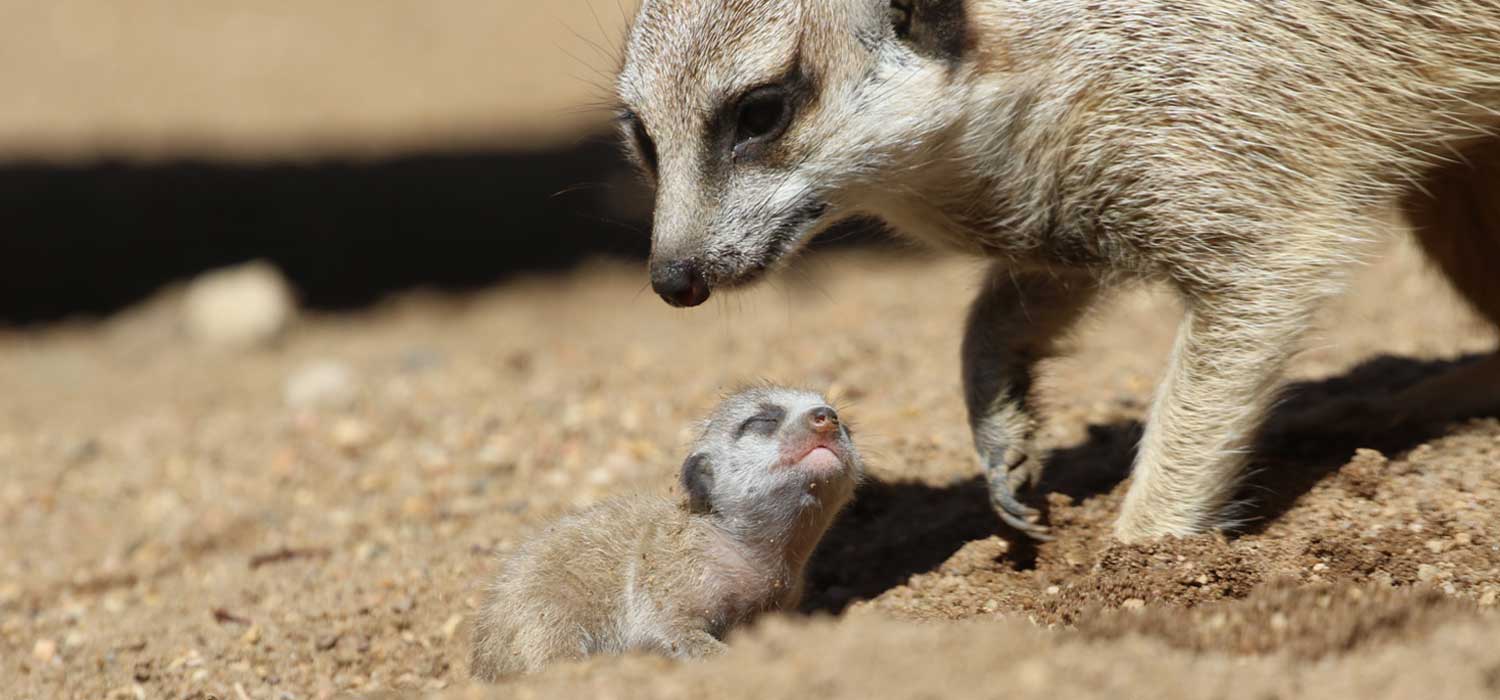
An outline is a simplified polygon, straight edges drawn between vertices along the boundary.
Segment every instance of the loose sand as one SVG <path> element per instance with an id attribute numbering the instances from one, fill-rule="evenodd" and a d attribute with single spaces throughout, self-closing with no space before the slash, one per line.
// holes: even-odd
<path id="1" fill-rule="evenodd" d="M 1357 425 L 1309 425 L 1297 415 L 1327 397 L 1379 398 L 1497 340 L 1398 245 L 1332 307 L 1291 372 L 1299 384 L 1257 460 L 1258 519 L 1245 534 L 1122 548 L 1107 537 L 1137 429 L 1168 347 L 1177 311 L 1164 295 L 1133 291 L 1100 311 L 1049 375 L 1046 444 L 1054 448 L 1047 503 L 1059 540 L 1034 548 L 1000 527 L 987 508 L 968 443 L 956 371 L 960 320 L 978 269 L 971 263 L 888 252 L 814 256 L 768 285 L 688 313 L 670 310 L 649 294 L 638 266 L 597 262 L 564 276 L 523 280 L 471 298 L 406 297 L 360 315 L 304 318 L 277 350 L 248 353 L 194 348 L 176 328 L 177 292 L 110 320 L 0 336 L 0 685 L 11 698 L 322 698 L 348 691 L 444 691 L 454 697 L 1493 697 L 1500 692 L 1500 517 L 1500 420 L 1478 419 L 1423 434 L 1358 435 Z M 806 610 L 731 637 L 728 656 L 695 665 L 650 658 L 597 659 L 497 689 L 467 687 L 467 615 L 477 598 L 475 584 L 528 527 L 619 492 L 669 490 L 690 427 L 720 392 L 761 377 L 831 390 L 857 425 L 874 476 L 816 558 Z M 325 409 L 288 408 L 283 387 L 301 368 L 341 364 L 353 376 L 353 404 Z"/>

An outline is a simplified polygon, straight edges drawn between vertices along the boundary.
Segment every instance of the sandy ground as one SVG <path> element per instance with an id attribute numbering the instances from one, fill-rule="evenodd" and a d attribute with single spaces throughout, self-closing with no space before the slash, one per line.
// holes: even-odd
<path id="1" fill-rule="evenodd" d="M 1299 423 L 1298 414 L 1327 396 L 1379 398 L 1497 340 L 1427 275 L 1411 252 L 1398 247 L 1360 277 L 1352 293 L 1334 305 L 1291 372 L 1299 384 L 1257 460 L 1258 519 L 1245 534 L 1122 548 L 1107 538 L 1136 431 L 1169 344 L 1176 310 L 1161 294 L 1131 291 L 1098 313 L 1048 380 L 1049 512 L 1060 539 L 1034 548 L 996 524 L 975 477 L 957 381 L 958 326 L 978 269 L 968 262 L 871 252 L 812 257 L 768 285 L 689 313 L 670 310 L 644 290 L 641 269 L 599 262 L 565 276 L 528 279 L 470 298 L 407 297 L 361 315 L 304 318 L 278 349 L 248 353 L 200 349 L 178 332 L 176 292 L 106 322 L 0 334 L 0 688 L 17 698 L 327 698 L 346 691 L 440 691 L 454 697 L 1186 697 L 1491 697 L 1500 692 L 1500 517 L 1500 419 L 1477 419 L 1425 435 L 1390 433 L 1362 439 L 1340 426 Z M 806 609 L 732 636 L 728 656 L 693 665 L 651 658 L 597 659 L 497 689 L 467 687 L 467 619 L 483 576 L 528 527 L 619 492 L 669 490 L 691 422 L 726 388 L 762 378 L 829 389 L 856 424 L 874 476 L 816 556 Z M 290 408 L 284 387 L 307 366 L 332 362 L 350 369 L 355 394 L 341 407 Z"/>

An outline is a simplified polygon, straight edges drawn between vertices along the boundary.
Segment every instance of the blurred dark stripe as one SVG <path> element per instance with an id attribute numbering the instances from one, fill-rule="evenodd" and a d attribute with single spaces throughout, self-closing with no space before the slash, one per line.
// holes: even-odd
<path id="1" fill-rule="evenodd" d="M 482 152 L 401 157 L 382 161 L 341 161 L 255 165 L 191 162 L 154 165 L 100 164 L 84 166 L 0 165 L 0 322 L 27 323 L 77 314 L 107 313 L 138 300 L 168 282 L 219 266 L 260 257 L 275 261 L 296 284 L 305 302 L 317 308 L 346 308 L 369 303 L 395 290 L 416 286 L 461 289 L 495 282 L 516 271 L 557 269 L 590 255 L 642 256 L 648 250 L 647 197 L 622 164 L 612 143 L 596 138 L 573 148 L 539 152 Z"/>
<path id="2" fill-rule="evenodd" d="M 588 257 L 604 255 L 643 258 L 649 249 L 649 195 L 622 161 L 612 140 L 601 136 L 560 150 L 415 155 L 378 161 L 336 161 L 253 165 L 209 162 L 70 165 L 0 164 L 0 324 L 24 324 L 112 312 L 142 299 L 165 284 L 215 267 L 258 258 L 273 260 L 291 278 L 307 306 L 341 310 L 368 304 L 396 291 L 416 287 L 461 290 L 495 283 L 519 272 L 562 269 Z M 845 230 L 825 238 L 858 242 L 870 237 Z"/>

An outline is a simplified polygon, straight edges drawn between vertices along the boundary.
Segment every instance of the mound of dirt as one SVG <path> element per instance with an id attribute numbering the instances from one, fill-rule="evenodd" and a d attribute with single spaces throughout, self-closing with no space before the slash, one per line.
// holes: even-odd
<path id="1" fill-rule="evenodd" d="M 1352 698 L 1491 697 L 1500 689 L 1500 648 L 1493 643 L 1500 626 L 1471 622 L 1450 625 L 1431 635 L 1408 636 L 1405 643 L 1314 661 L 1290 653 L 1245 658 L 1179 651 L 1143 635 L 1102 642 L 1041 630 L 1023 623 L 970 621 L 936 625 L 864 617 L 838 624 L 823 620 L 808 624 L 778 621 L 736 638 L 726 656 L 690 667 L 642 657 L 565 667 L 502 689 L 472 689 L 447 694 L 447 698 L 548 697 L 668 698 L 770 698 L 774 697 L 905 698 L 963 697 L 996 698 L 1114 697 L 1189 698 L 1348 697 Z"/>

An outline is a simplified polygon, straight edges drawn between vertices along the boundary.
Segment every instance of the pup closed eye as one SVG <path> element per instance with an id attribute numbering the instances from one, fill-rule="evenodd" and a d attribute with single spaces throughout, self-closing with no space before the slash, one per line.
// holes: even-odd
<path id="1" fill-rule="evenodd" d="M 738 436 L 742 436 L 749 431 L 759 435 L 768 436 L 774 433 L 780 425 L 785 415 L 785 411 L 777 406 L 763 410 L 745 420 L 738 429 Z"/>

